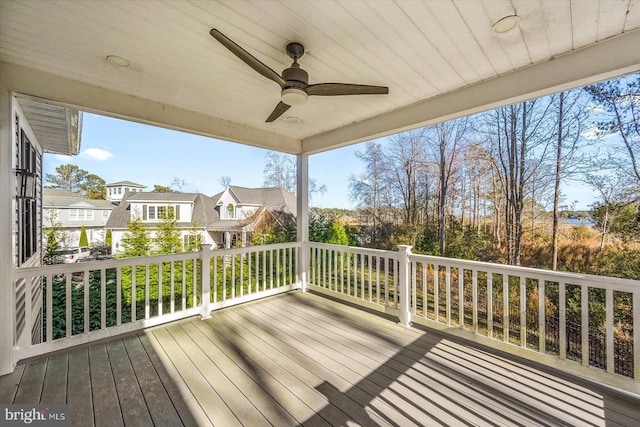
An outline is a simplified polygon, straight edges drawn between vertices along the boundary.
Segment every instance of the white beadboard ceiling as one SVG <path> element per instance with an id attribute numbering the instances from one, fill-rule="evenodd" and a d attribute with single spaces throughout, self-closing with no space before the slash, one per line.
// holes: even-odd
<path id="1" fill-rule="evenodd" d="M 74 1 L 0 0 L 0 79 L 3 88 L 97 112 L 292 153 L 313 153 L 590 82 L 640 70 L 640 0 L 527 0 L 333 1 L 288 0 L 274 1 Z M 208 34 L 215 27 L 278 73 L 291 64 L 283 49 L 293 40 L 304 45 L 307 53 L 298 61 L 310 75 L 310 83 L 339 82 L 390 86 L 390 95 L 311 97 L 306 105 L 293 107 L 272 124 L 264 121 L 279 101 L 280 86 L 251 70 Z M 505 34 L 496 34 L 491 25 L 506 15 L 518 14 L 519 24 Z M 130 66 L 122 69 L 106 61 L 106 55 L 117 55 L 129 59 Z M 302 120 L 298 123 L 287 122 L 287 116 Z"/>

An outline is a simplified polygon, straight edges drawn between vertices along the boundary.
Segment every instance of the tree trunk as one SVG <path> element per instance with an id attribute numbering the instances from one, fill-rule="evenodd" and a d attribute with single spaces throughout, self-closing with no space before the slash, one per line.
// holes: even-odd
<path id="1" fill-rule="evenodd" d="M 564 92 L 561 91 L 559 101 L 558 130 L 557 142 L 556 163 L 555 177 L 554 194 L 552 240 L 552 269 L 557 271 L 558 257 L 558 238 L 559 216 L 559 197 L 560 191 L 561 171 L 562 149 L 563 130 L 564 102 Z"/>

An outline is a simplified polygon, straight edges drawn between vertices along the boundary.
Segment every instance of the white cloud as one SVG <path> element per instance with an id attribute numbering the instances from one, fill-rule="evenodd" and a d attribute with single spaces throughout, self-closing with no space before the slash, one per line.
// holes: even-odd
<path id="1" fill-rule="evenodd" d="M 81 158 L 101 161 L 105 161 L 113 157 L 113 154 L 107 151 L 97 148 L 90 148 L 85 150 L 80 153 Z"/>
<path id="2" fill-rule="evenodd" d="M 61 163 L 67 163 L 71 161 L 72 157 L 68 155 L 56 154 L 54 156 L 55 160 Z"/>

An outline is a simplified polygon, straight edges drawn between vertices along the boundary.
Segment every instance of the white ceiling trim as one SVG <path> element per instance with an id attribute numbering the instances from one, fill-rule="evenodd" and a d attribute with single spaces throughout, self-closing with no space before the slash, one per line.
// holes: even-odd
<path id="1" fill-rule="evenodd" d="M 640 71 L 640 30 L 636 30 L 558 57 L 546 62 L 540 63 L 448 93 L 356 123 L 321 134 L 303 139 L 303 152 L 311 154 L 377 138 L 469 115 L 534 98 L 586 85 L 627 74 Z"/>

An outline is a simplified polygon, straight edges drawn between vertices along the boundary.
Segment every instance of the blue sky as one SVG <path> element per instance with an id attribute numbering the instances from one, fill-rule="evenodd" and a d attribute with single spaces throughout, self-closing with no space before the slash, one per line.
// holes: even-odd
<path id="1" fill-rule="evenodd" d="M 97 115 L 85 113 L 83 117 L 83 126 L 80 155 L 74 156 L 46 155 L 44 163 L 44 173 L 54 173 L 56 167 L 62 164 L 72 163 L 87 171 L 103 178 L 107 183 L 128 180 L 147 186 L 147 191 L 151 191 L 155 184 L 169 186 L 176 177 L 186 182 L 183 191 L 212 195 L 224 190 L 219 181 L 222 176 L 230 176 L 232 185 L 248 187 L 261 187 L 263 183 L 263 172 L 267 150 Z M 311 205 L 321 207 L 353 208 L 355 204 L 350 200 L 348 185 L 350 176 L 361 174 L 363 166 L 353 153 L 364 148 L 362 144 L 350 146 L 310 156 L 309 165 L 311 178 L 315 179 L 319 185 L 325 184 L 328 190 L 324 195 L 314 194 Z M 593 200 L 593 191 L 580 184 L 564 185 L 562 192 L 567 193 L 566 204 L 577 201 L 577 209 L 586 209 Z"/>
<path id="2" fill-rule="evenodd" d="M 87 171 L 103 178 L 107 183 L 128 180 L 147 186 L 149 192 L 155 184 L 169 186 L 176 177 L 185 181 L 184 192 L 197 192 L 212 195 L 224 190 L 218 180 L 223 176 L 230 176 L 232 185 L 248 187 L 262 187 L 266 150 L 248 146 L 92 114 L 84 113 L 80 155 L 74 156 L 46 155 L 44 165 L 44 173 L 54 173 L 56 167 L 62 164 L 72 163 Z M 352 173 L 360 173 L 361 164 L 353 155 L 362 145 L 358 145 L 310 156 L 310 177 L 328 188 L 324 195 L 313 195 L 312 206 L 352 208 L 348 190 L 348 181 Z"/>

